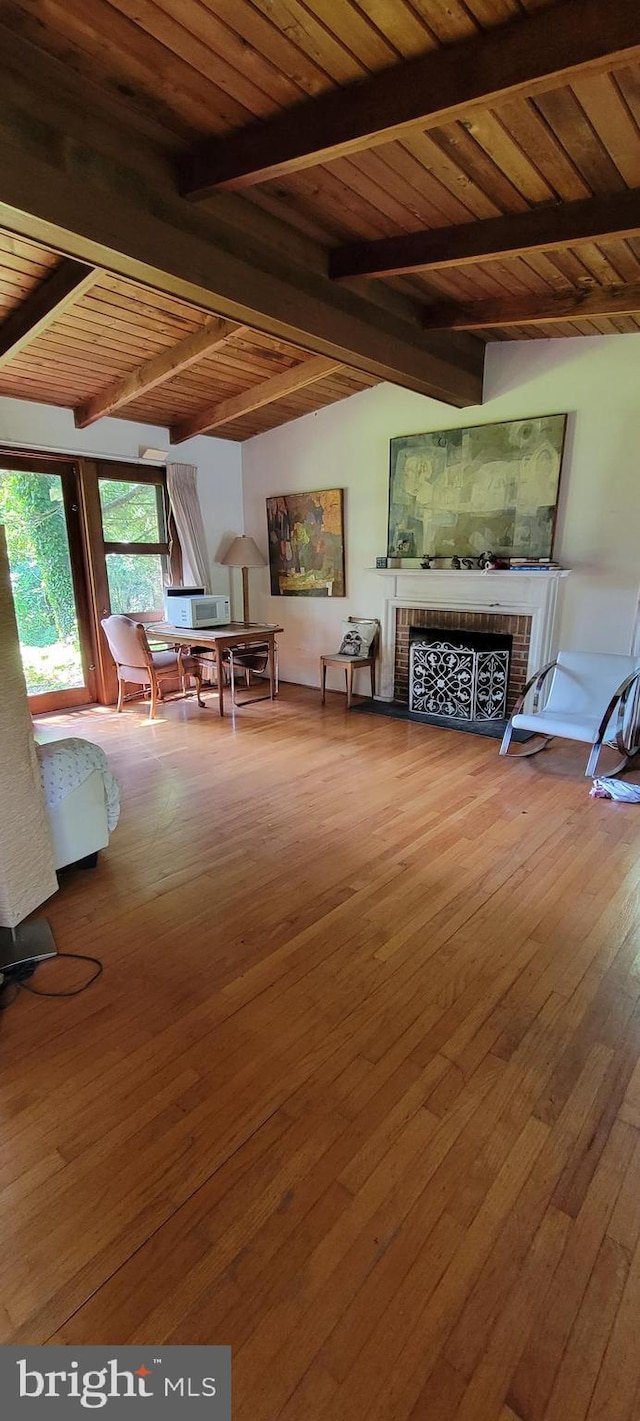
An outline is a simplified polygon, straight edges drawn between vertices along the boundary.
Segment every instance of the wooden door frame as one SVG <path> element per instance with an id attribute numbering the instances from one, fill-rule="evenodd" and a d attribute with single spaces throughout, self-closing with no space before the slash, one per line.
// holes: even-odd
<path id="1" fill-rule="evenodd" d="M 161 488 L 168 542 L 156 547 L 169 557 L 173 582 L 178 584 L 182 578 L 182 557 L 169 503 L 164 464 L 142 468 L 134 462 L 102 459 L 53 452 L 16 449 L 0 444 L 0 470 L 58 474 L 61 479 L 83 670 L 87 695 L 79 701 L 77 691 L 50 692 L 29 697 L 30 710 L 35 714 L 98 702 L 104 705 L 116 704 L 118 690 L 116 670 L 100 624 L 102 618 L 111 612 L 106 559 L 106 552 L 118 546 L 104 541 L 99 488 L 100 478 L 154 484 Z M 121 551 L 140 552 L 140 546 L 122 545 Z M 155 545 L 144 544 L 145 550 L 150 551 Z M 143 613 L 140 620 L 152 620 Z"/>
<path id="2" fill-rule="evenodd" d="M 82 502 L 80 461 L 72 456 L 38 451 L 33 454 L 26 450 L 0 445 L 0 470 L 40 474 L 55 474 L 60 477 L 79 639 L 80 653 L 84 679 L 83 687 L 68 690 L 29 694 L 29 707 L 32 714 L 40 714 L 95 703 L 98 691 L 98 680 L 96 674 L 96 647 L 91 609 L 82 521 Z M 78 694 L 81 689 L 87 693 L 79 699 Z"/>

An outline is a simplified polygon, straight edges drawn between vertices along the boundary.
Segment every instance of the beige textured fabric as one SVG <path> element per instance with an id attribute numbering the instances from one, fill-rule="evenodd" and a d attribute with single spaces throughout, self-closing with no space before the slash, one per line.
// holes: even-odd
<path id="1" fill-rule="evenodd" d="M 18 635 L 11 586 L 4 528 L 0 526 L 0 795 L 2 806 L 0 817 L 0 926 L 14 927 L 58 889 L 46 808 L 42 792 L 22 664 L 20 659 Z"/>
<path id="2" fill-rule="evenodd" d="M 197 482 L 198 469 L 195 465 L 174 463 L 166 465 L 167 490 L 182 551 L 191 575 L 207 593 L 210 589 L 210 580 L 207 544 L 202 513 L 198 495 Z"/>

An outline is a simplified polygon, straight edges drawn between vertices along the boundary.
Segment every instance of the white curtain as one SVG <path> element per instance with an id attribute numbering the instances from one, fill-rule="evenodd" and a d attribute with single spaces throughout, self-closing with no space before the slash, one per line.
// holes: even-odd
<path id="1" fill-rule="evenodd" d="M 168 494 L 182 551 L 197 585 L 202 585 L 207 593 L 210 589 L 208 554 L 204 525 L 197 490 L 197 466 L 174 463 L 166 466 Z"/>

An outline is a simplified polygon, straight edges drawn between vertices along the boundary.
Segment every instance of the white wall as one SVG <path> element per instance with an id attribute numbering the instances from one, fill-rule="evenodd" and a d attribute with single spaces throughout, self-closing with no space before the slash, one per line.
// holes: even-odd
<path id="1" fill-rule="evenodd" d="M 338 646 L 341 620 L 351 614 L 382 616 L 386 581 L 371 571 L 376 556 L 386 552 L 389 439 L 398 435 L 566 411 L 569 417 L 555 549 L 555 556 L 574 571 L 565 583 L 559 641 L 567 648 L 628 652 L 633 637 L 640 578 L 640 335 L 499 343 L 487 348 L 484 405 L 460 411 L 385 383 L 243 444 L 244 528 L 267 553 L 265 499 L 268 495 L 338 486 L 345 488 L 347 598 L 338 600 L 270 597 L 267 569 L 250 572 L 252 618 L 281 623 L 285 630 L 280 646 L 283 679 L 318 685 L 318 655 Z"/>
<path id="2" fill-rule="evenodd" d="M 0 445 L 12 445 L 18 448 L 76 454 L 99 458 L 137 461 L 141 446 L 169 450 L 169 460 L 196 464 L 198 468 L 198 489 L 206 529 L 211 572 L 212 591 L 226 593 L 229 589 L 229 570 L 220 564 L 219 557 L 232 538 L 243 530 L 241 445 L 201 435 L 172 450 L 167 429 L 114 418 L 104 418 L 85 430 L 76 429 L 71 410 L 14 399 L 0 398 Z"/>

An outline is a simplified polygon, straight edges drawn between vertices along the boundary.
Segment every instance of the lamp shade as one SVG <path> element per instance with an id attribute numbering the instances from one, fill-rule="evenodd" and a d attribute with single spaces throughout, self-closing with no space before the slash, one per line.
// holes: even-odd
<path id="1" fill-rule="evenodd" d="M 223 559 L 225 565 L 235 567 L 260 567 L 266 565 L 266 559 L 252 538 L 248 536 L 239 536 L 233 540 Z"/>

